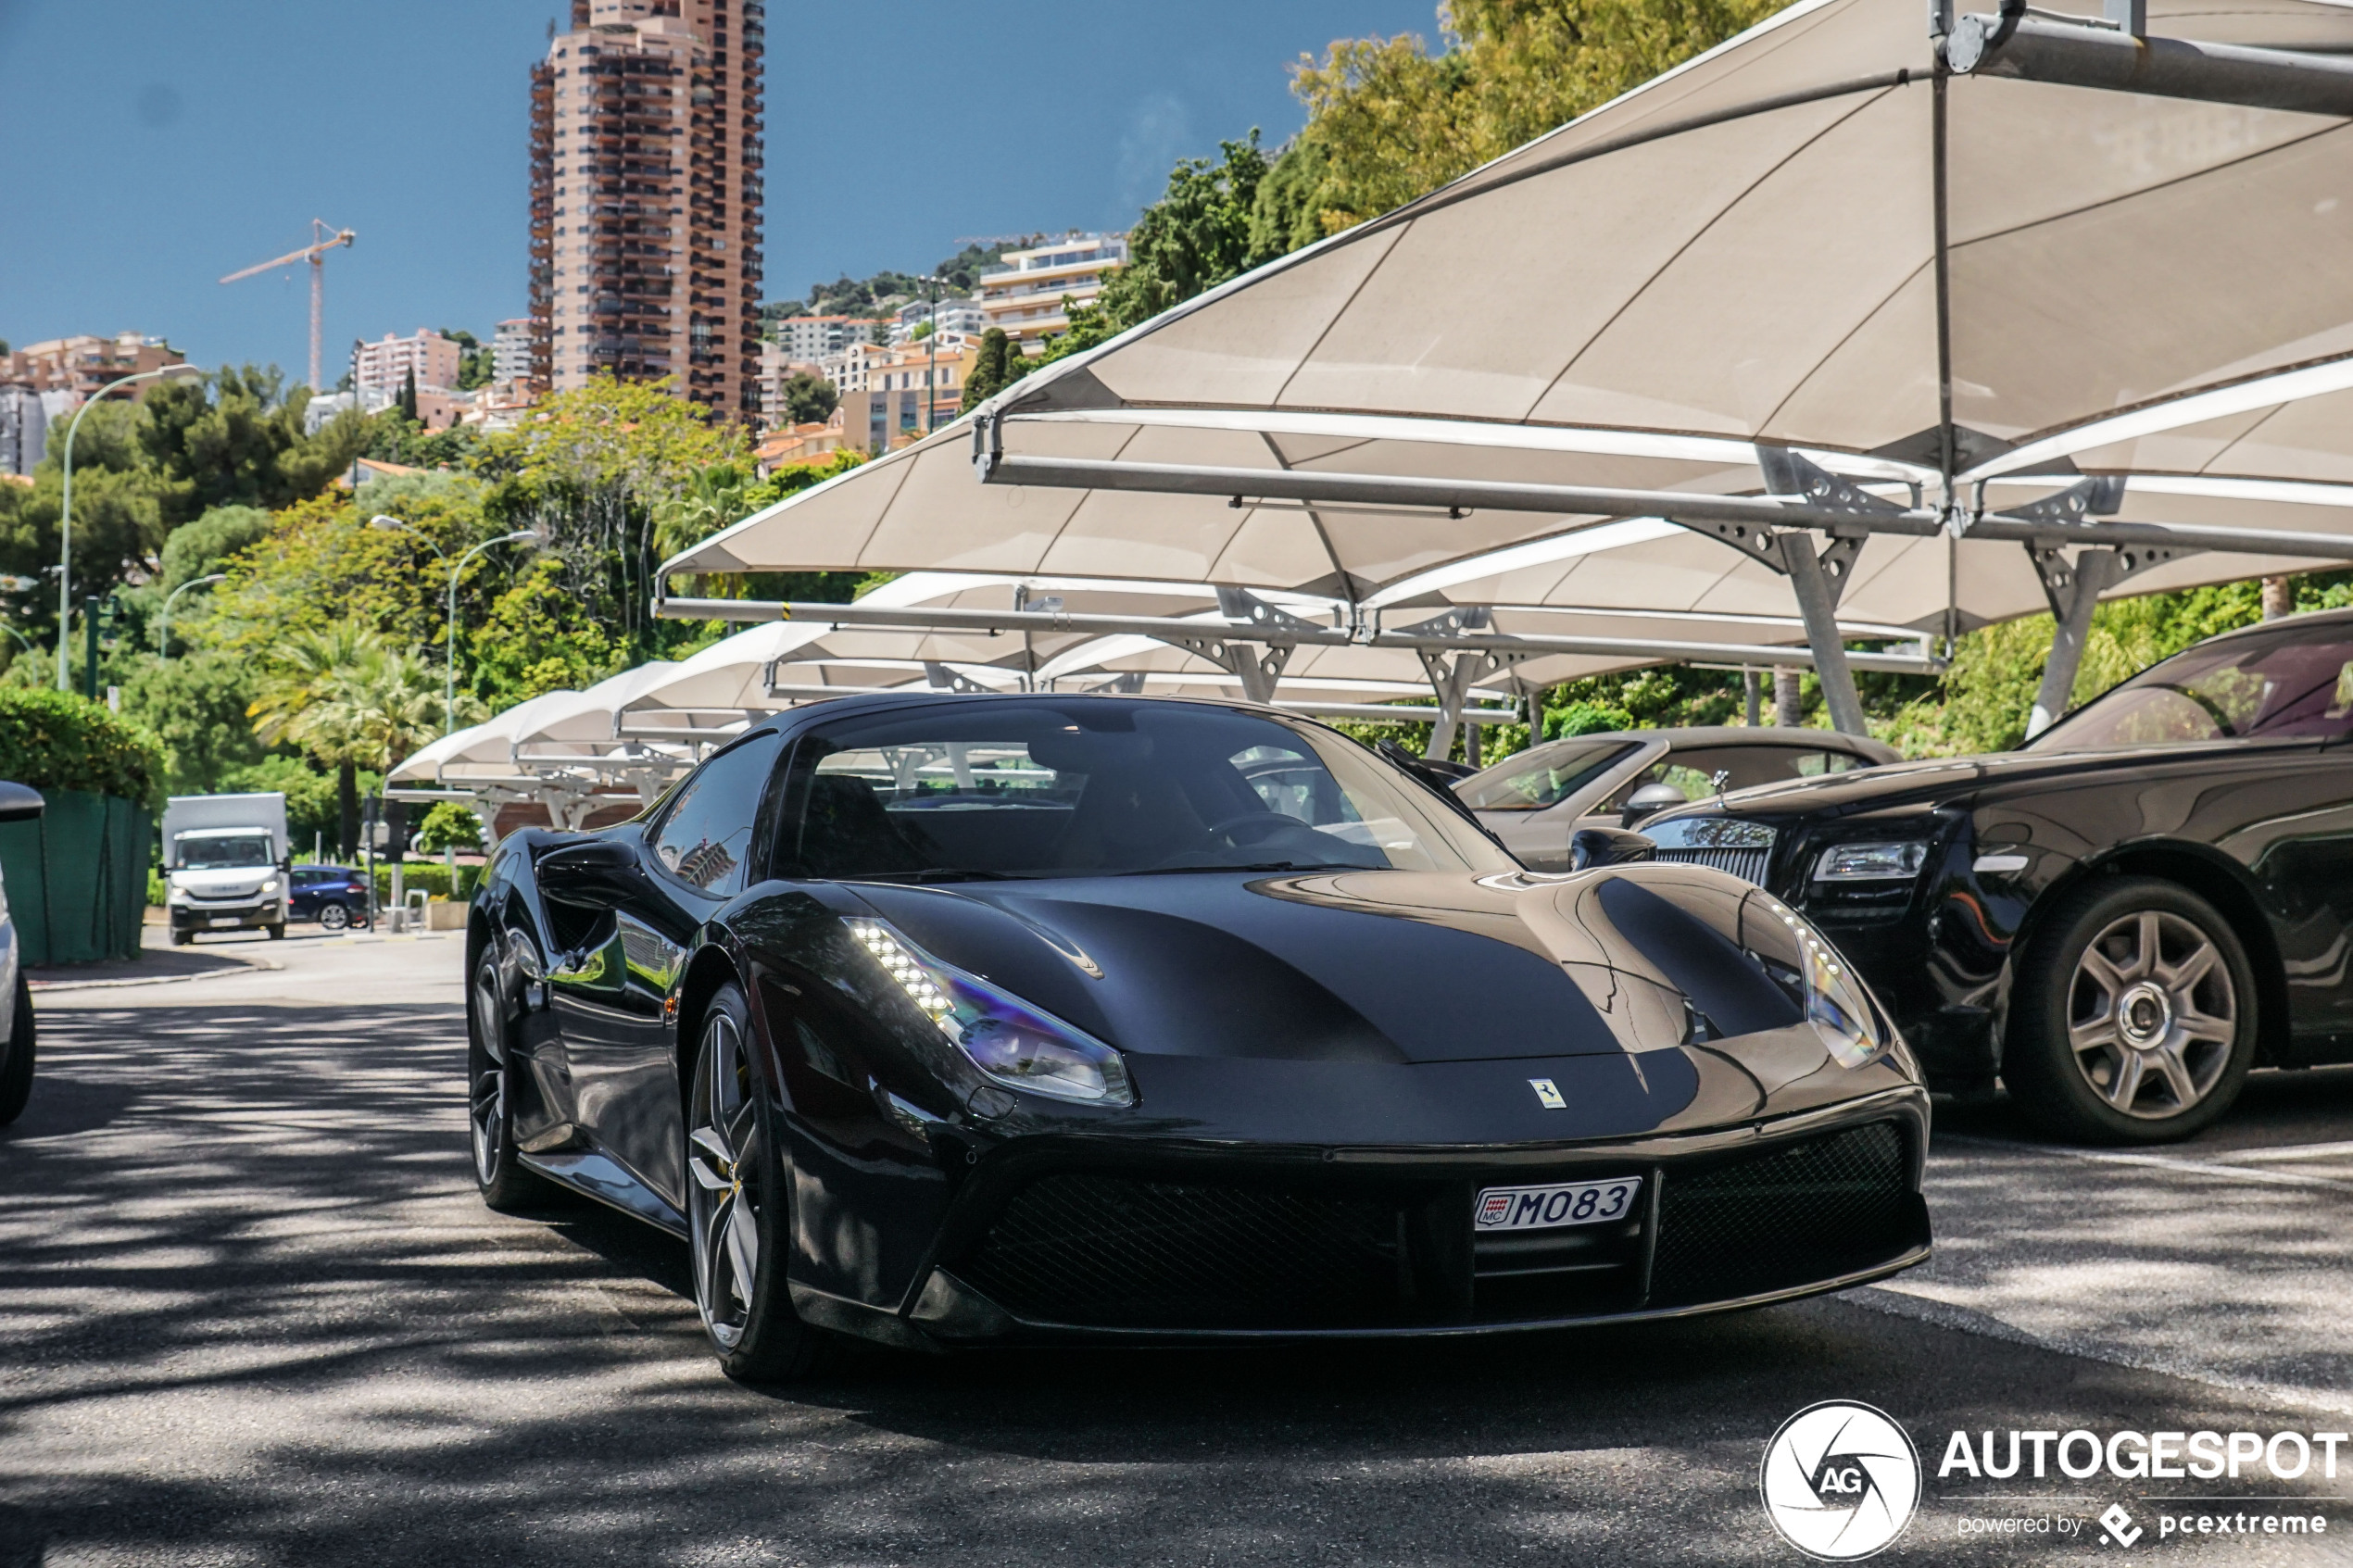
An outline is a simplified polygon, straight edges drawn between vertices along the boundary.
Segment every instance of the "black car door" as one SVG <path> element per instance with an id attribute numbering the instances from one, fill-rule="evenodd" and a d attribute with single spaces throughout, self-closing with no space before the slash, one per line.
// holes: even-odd
<path id="1" fill-rule="evenodd" d="M 550 972 L 551 992 L 561 1013 L 576 1107 L 595 1144 L 675 1206 L 684 1207 L 681 1098 L 670 1006 L 705 923 L 744 888 L 762 799 L 774 769 L 779 737 L 763 732 L 710 759 L 673 794 L 643 835 L 640 870 L 592 949 Z"/>

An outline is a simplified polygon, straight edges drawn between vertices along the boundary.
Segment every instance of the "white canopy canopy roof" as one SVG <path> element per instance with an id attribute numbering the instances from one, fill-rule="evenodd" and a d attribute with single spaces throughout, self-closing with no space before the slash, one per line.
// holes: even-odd
<path id="1" fill-rule="evenodd" d="M 1008 457 L 1722 494 L 1762 491 L 1755 444 L 1794 446 L 1850 478 L 1918 483 L 1930 505 L 1998 473 L 2049 475 L 2045 485 L 1994 490 L 1996 506 L 2060 489 L 2079 468 L 2151 476 L 2128 489 L 2124 521 L 2350 533 L 2345 495 L 2276 498 L 2161 487 L 2159 480 L 2353 483 L 2353 438 L 2332 393 L 2353 386 L 2353 132 L 2343 119 L 1974 76 L 1938 78 L 1918 0 L 1803 0 L 1756 29 L 1440 192 L 1178 307 L 1100 349 L 1045 367 L 997 400 Z M 972 482 L 963 430 L 955 428 L 745 521 L 668 563 L 671 571 L 912 567 L 1206 581 L 1391 602 L 1423 575 L 1627 517 L 1606 510 L 1419 509 Z M 1500 572 L 1474 567 L 1443 597 L 1788 615 L 1788 585 L 1737 549 L 1637 516 L 1544 595 L 1487 586 Z M 2019 548 L 1880 537 L 1864 552 L 1841 608 L 1868 620 L 1931 626 L 1957 605 L 1964 624 L 2042 608 L 2043 587 Z M 2155 0 L 2151 31 L 2282 47 L 2353 48 L 2353 11 L 2317 0 Z M 2308 564 L 2311 557 L 2233 552 L 2180 558 L 2132 579 L 2133 592 Z"/>

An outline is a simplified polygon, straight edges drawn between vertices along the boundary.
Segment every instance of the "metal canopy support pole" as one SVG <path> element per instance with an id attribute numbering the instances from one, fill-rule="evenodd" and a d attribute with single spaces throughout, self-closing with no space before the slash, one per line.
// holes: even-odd
<path id="1" fill-rule="evenodd" d="M 2070 569 L 2056 552 L 2038 553 L 2035 558 L 2057 626 L 2038 692 L 2029 716 L 2026 733 L 2030 738 L 2050 726 L 2067 709 L 2101 594 L 2120 578 L 2120 557 L 2113 550 L 2082 551 Z"/>
<path id="2" fill-rule="evenodd" d="M 2353 62 L 2341 56 L 2141 36 L 2119 28 L 2018 16 L 2009 18 L 1974 14 L 1960 17 L 1944 46 L 1944 59 L 1953 72 L 2006 77 L 2047 83 L 2339 117 L 2353 115 Z"/>
<path id="3" fill-rule="evenodd" d="M 1807 533 L 1793 530 L 1780 533 L 1776 541 L 1806 627 L 1818 678 L 1834 728 L 1846 734 L 1862 735 L 1869 734 L 1835 616 L 1835 597 Z"/>

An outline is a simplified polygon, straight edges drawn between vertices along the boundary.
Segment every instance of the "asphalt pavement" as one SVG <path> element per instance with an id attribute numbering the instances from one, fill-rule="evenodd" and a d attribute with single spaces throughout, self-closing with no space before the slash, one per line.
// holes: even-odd
<path id="1" fill-rule="evenodd" d="M 2353 1210 L 2353 1073 L 2259 1076 L 2239 1113 L 2199 1141 L 2152 1153 L 2060 1150 L 2029 1137 L 1998 1108 L 1943 1111 L 1931 1175 L 1940 1254 L 1928 1268 L 1852 1295 L 1708 1321 L 1466 1343 L 1378 1343 L 1252 1351 L 859 1354 L 808 1386 L 749 1388 L 719 1376 L 701 1347 L 680 1245 L 586 1202 L 527 1221 L 489 1213 L 472 1192 L 461 1106 L 461 946 L 454 936 L 206 940 L 194 952 L 265 960 L 167 984 L 44 989 L 41 1072 L 25 1118 L 0 1135 L 0 1564 L 476 1564 L 1797 1563 L 1757 1500 L 1762 1448 L 1787 1417 L 1824 1399 L 1869 1401 L 1909 1429 L 1929 1471 L 1919 1513 L 1881 1562 L 2330 1562 L 2353 1559 L 2353 1476 L 2211 1483 L 1938 1476 L 1952 1430 L 2306 1432 L 2353 1427 L 2347 1218 Z M 2332 1535 L 2158 1537 L 2157 1516 L 2178 1508 L 2324 1516 Z M 2049 1534 L 1960 1536 L 1963 1520 L 2052 1520 Z M 2090 1521 L 2115 1503 L 2144 1531 L 2120 1547 Z"/>

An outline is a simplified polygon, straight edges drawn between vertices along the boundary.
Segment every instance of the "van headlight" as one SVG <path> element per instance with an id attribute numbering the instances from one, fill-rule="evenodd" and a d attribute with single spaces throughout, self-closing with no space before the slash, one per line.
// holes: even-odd
<path id="1" fill-rule="evenodd" d="M 1916 880 L 1926 861 L 1929 845 L 1923 841 L 1869 841 L 1831 846 L 1820 854 L 1815 865 L 1811 880 L 1826 883 L 1881 883 Z"/>
<path id="2" fill-rule="evenodd" d="M 1123 1060 L 1115 1049 L 1046 1014 L 985 981 L 929 955 L 877 920 L 851 919 L 846 922 L 851 935 L 914 1005 L 990 1080 L 1011 1087 L 1068 1100 L 1126 1106 L 1136 1099 Z"/>

